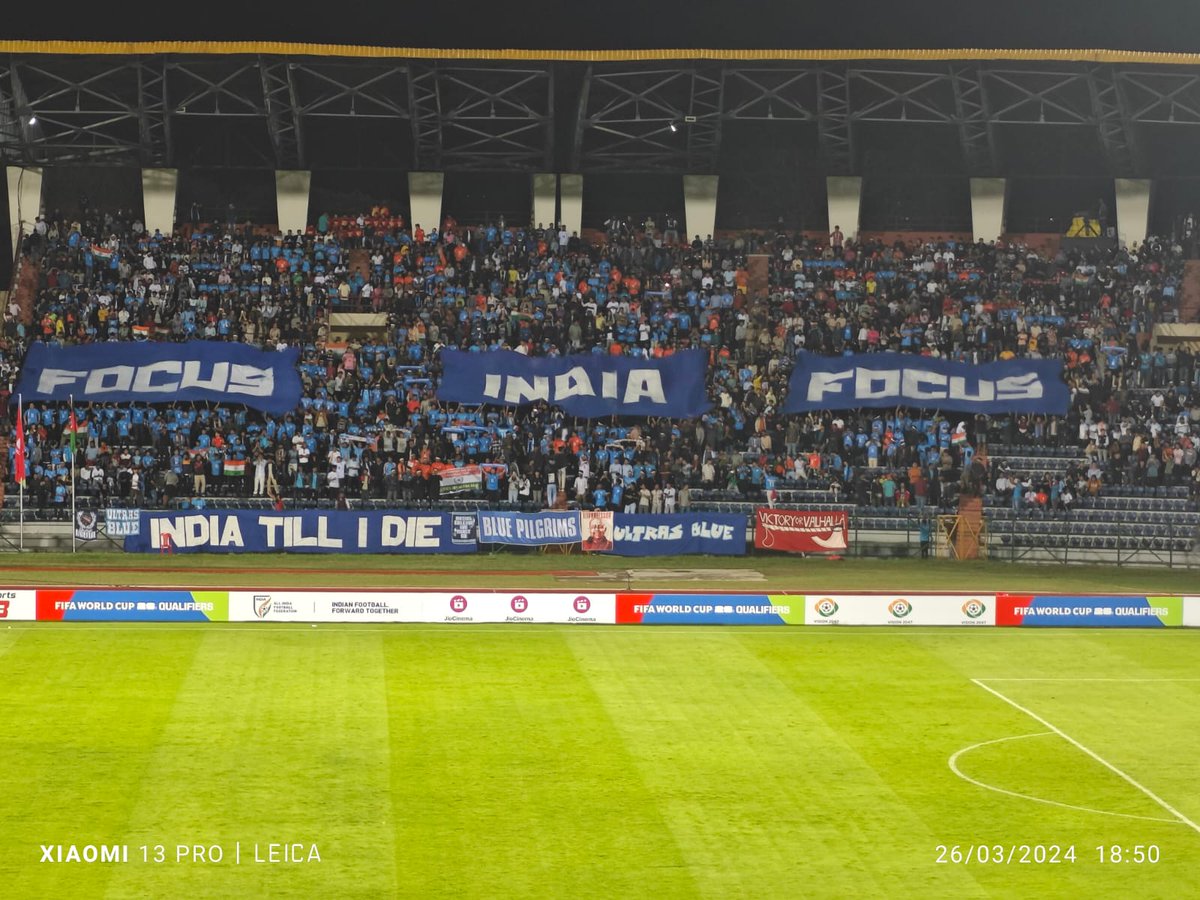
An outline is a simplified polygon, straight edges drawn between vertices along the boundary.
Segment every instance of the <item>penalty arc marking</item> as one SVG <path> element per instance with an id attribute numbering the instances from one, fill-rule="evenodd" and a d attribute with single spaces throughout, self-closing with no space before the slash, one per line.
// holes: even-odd
<path id="1" fill-rule="evenodd" d="M 1177 819 L 1171 818 L 1153 817 L 1114 812 L 1069 804 L 1032 795 L 1017 792 L 983 782 L 969 776 L 962 772 L 958 765 L 958 760 L 963 756 L 977 749 L 991 745 L 1020 740 L 1055 735 L 1053 731 L 1035 733 L 1005 737 L 973 744 L 954 753 L 949 759 L 948 764 L 951 771 L 962 780 L 990 791 L 1035 802 L 1067 809 L 1109 816 L 1158 822 L 1169 824 L 1185 824 Z"/>
<path id="2" fill-rule="evenodd" d="M 972 682 L 982 689 L 1033 719 L 1068 742 L 1143 793 L 1173 816 L 1178 821 L 1200 834 L 1200 826 L 1132 777 L 1085 746 L 1042 717 L 991 687 L 979 679 L 973 677 Z"/>

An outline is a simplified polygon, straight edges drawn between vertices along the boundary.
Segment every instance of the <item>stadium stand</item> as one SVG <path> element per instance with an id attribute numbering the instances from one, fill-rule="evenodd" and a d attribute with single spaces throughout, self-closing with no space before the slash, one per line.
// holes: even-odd
<path id="1" fill-rule="evenodd" d="M 410 234 L 401 218 L 379 207 L 357 216 L 323 216 L 305 234 L 216 225 L 152 234 L 120 212 L 73 219 L 53 213 L 25 242 L 21 282 L 6 311 L 2 361 L 6 395 L 28 343 L 199 339 L 302 348 L 303 402 L 280 420 L 238 407 L 81 405 L 78 496 L 96 505 L 161 507 L 269 504 L 276 491 L 290 505 L 332 507 L 342 494 L 356 505 L 540 508 L 559 499 L 632 511 L 703 509 L 750 511 L 768 499 L 780 507 L 853 510 L 860 528 L 914 530 L 915 517 L 953 504 L 973 460 L 992 528 L 1006 545 L 1117 549 L 1121 530 L 1136 520 L 1138 547 L 1190 549 L 1199 523 L 1200 367 L 1191 352 L 1152 347 L 1154 325 L 1179 321 L 1186 262 L 1179 244 L 1152 238 L 1136 249 L 1038 252 L 1024 246 L 939 242 L 837 242 L 791 233 L 750 233 L 679 243 L 674 235 L 616 220 L 606 234 L 581 237 L 550 228 L 443 225 Z M 709 351 L 712 411 L 696 421 L 575 421 L 548 407 L 465 409 L 435 400 L 442 346 L 478 351 L 506 347 L 534 355 L 585 353 L 661 356 L 694 346 Z M 975 362 L 1022 357 L 1062 357 L 1074 404 L 1066 418 L 1014 416 L 958 421 L 927 410 L 833 411 L 796 417 L 779 415 L 792 356 L 800 349 L 829 354 L 891 350 Z M 60 517 L 69 501 L 68 409 L 25 404 L 31 470 L 25 499 L 38 516 Z M 485 464 L 482 495 L 440 496 L 438 471 L 471 463 Z M 387 324 L 347 334 L 332 323 L 339 313 L 381 313 Z"/>

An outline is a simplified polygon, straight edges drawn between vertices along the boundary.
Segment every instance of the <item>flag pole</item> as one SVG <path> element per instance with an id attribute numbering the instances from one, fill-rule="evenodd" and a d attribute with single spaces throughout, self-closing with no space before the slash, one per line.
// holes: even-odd
<path id="1" fill-rule="evenodd" d="M 69 397 L 69 419 L 68 424 L 71 430 L 69 446 L 71 455 L 71 514 L 72 552 L 77 553 L 77 533 L 76 524 L 77 520 L 76 507 L 76 480 L 75 473 L 76 439 L 77 427 L 74 412 L 73 393 Z"/>
<path id="2" fill-rule="evenodd" d="M 25 481 L 25 458 L 23 424 L 23 400 L 22 395 L 18 394 L 17 446 L 14 459 L 19 489 L 19 550 L 24 551 L 24 505 L 23 501 Z"/>

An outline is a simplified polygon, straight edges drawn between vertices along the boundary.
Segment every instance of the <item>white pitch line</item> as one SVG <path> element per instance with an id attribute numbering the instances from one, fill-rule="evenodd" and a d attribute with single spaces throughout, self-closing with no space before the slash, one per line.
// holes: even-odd
<path id="1" fill-rule="evenodd" d="M 1158 682 L 1200 682 L 1200 678 L 982 678 L 983 682 L 1115 682 L 1123 684 L 1150 684 Z"/>
<path id="2" fill-rule="evenodd" d="M 1165 801 L 1152 791 L 1119 769 L 1042 717 L 974 677 L 971 681 L 981 688 L 995 696 L 1014 708 L 1030 717 L 1052 731 L 1152 799 L 1156 803 L 1174 816 L 1181 822 L 1200 834 L 1200 826 Z"/>
<path id="3" fill-rule="evenodd" d="M 958 767 L 957 762 L 961 756 L 982 747 L 1006 742 L 1056 734 L 1051 731 L 1006 737 L 973 744 L 958 751 L 949 758 L 948 765 L 954 774 L 965 781 L 987 790 L 1014 797 L 1067 809 L 1111 816 L 1173 824 L 1182 824 L 1178 819 L 1151 817 L 1107 811 L 1074 805 L 1009 790 L 982 782 L 963 773 Z"/>

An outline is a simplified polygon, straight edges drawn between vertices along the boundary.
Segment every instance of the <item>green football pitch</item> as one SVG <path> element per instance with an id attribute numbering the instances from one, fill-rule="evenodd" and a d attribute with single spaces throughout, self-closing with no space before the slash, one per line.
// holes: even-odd
<path id="1" fill-rule="evenodd" d="M 3 775 L 0 830 L 0 894 L 13 898 L 164 897 L 1183 897 L 1200 895 L 1200 788 L 1194 743 L 1200 732 L 1200 637 L 1195 632 L 522 626 L 30 625 L 0 630 L 0 765 Z M 90 845 L 127 847 L 128 862 L 90 864 L 40 861 Z M 309 862 L 270 863 L 271 844 L 288 844 Z"/>

